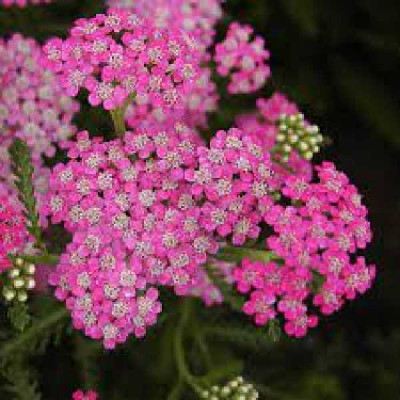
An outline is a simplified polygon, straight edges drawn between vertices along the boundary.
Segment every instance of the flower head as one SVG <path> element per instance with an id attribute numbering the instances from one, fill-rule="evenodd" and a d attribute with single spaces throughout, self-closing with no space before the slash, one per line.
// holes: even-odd
<path id="1" fill-rule="evenodd" d="M 74 400 L 96 400 L 98 399 L 98 395 L 95 391 L 91 390 L 90 390 L 85 393 L 85 392 L 81 390 L 78 390 L 73 393 L 72 398 Z"/>
<path id="2" fill-rule="evenodd" d="M 134 132 L 127 132 L 123 140 L 108 142 L 88 139 L 85 133 L 78 134 L 78 142 L 69 144 L 69 152 L 72 158 L 67 164 L 59 164 L 54 168 L 51 178 L 51 187 L 43 213 L 50 216 L 54 223 L 62 222 L 74 237 L 55 272 L 50 278 L 50 283 L 57 287 L 55 296 L 65 301 L 71 312 L 75 327 L 84 330 L 88 336 L 102 340 L 107 348 L 113 348 L 116 343 L 123 342 L 132 333 L 139 337 L 144 337 L 147 327 L 154 324 L 161 309 L 156 286 L 171 286 L 178 295 L 188 294 L 201 278 L 199 266 L 205 262 L 208 254 L 216 252 L 218 248 L 216 241 L 198 222 L 197 218 L 201 211 L 190 191 L 190 185 L 185 178 L 185 171 L 197 166 L 196 150 L 199 139 L 196 133 L 180 125 L 163 131 L 157 126 L 146 125 Z"/>
<path id="3" fill-rule="evenodd" d="M 263 217 L 265 221 L 274 232 L 267 240 L 267 247 L 280 259 L 279 263 L 263 263 L 246 260 L 234 270 L 233 274 L 238 290 L 243 293 L 250 292 L 250 299 L 245 303 L 243 310 L 246 314 L 253 315 L 256 324 L 264 325 L 279 313 L 284 316 L 286 333 L 298 337 L 304 336 L 310 327 L 317 325 L 318 317 L 309 311 L 311 304 L 318 307 L 322 314 L 331 314 L 341 308 L 347 299 L 354 299 L 357 294 L 363 293 L 370 287 L 375 276 L 375 267 L 367 265 L 363 257 L 358 256 L 358 251 L 364 249 L 371 239 L 371 233 L 366 210 L 356 189 L 344 174 L 338 171 L 332 163 L 325 162 L 317 168 L 318 182 L 305 182 L 301 177 L 293 175 L 288 178 L 282 190 L 285 197 L 296 203 L 286 206 L 274 205 L 267 210 Z"/>
<path id="4" fill-rule="evenodd" d="M 44 4 L 48 4 L 52 2 L 52 0 L 1 0 L 1 4 L 6 7 L 15 6 L 21 7 L 25 7 L 31 4 L 33 5 Z"/>
<path id="5" fill-rule="evenodd" d="M 94 106 L 102 105 L 105 109 L 110 110 L 126 106 L 132 97 L 145 98 L 162 107 L 170 107 L 179 103 L 193 83 L 197 75 L 199 54 L 196 50 L 196 45 L 188 35 L 179 30 L 158 28 L 149 20 L 145 20 L 126 10 L 120 9 L 109 9 L 106 14 L 100 14 L 90 19 L 79 19 L 71 30 L 70 35 L 66 40 L 52 39 L 43 47 L 45 52 L 44 65 L 57 73 L 66 92 L 71 96 L 76 96 L 82 87 L 89 91 L 88 99 L 90 104 Z"/>
<path id="6" fill-rule="evenodd" d="M 240 93 L 248 93 L 255 92 L 263 86 L 270 75 L 270 69 L 266 62 L 269 58 L 269 51 L 265 49 L 264 39 L 257 35 L 252 41 L 253 30 L 250 26 L 244 25 L 234 22 L 229 27 L 226 37 L 223 42 L 216 44 L 214 60 L 217 64 L 217 72 L 223 77 L 230 76 L 230 82 L 228 86 L 228 91 L 233 94 Z"/>
<path id="7" fill-rule="evenodd" d="M 162 29 L 174 27 L 174 29 L 183 30 L 187 32 L 196 39 L 197 42 L 204 46 L 204 51 L 210 45 L 215 34 L 215 27 L 216 23 L 222 16 L 221 0 L 178 0 L 174 1 L 170 0 L 155 0 L 150 3 L 146 0 L 108 0 L 109 6 L 115 7 L 126 8 L 144 18 L 152 18 L 156 27 Z"/>

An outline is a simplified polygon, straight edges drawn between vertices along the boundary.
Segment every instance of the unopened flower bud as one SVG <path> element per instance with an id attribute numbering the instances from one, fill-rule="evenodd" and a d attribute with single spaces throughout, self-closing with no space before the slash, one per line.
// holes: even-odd
<path id="1" fill-rule="evenodd" d="M 11 301 L 15 298 L 16 294 L 16 291 L 12 289 L 6 287 L 4 288 L 3 289 L 3 295 L 6 301 Z"/>
<path id="2" fill-rule="evenodd" d="M 35 280 L 31 277 L 29 277 L 25 279 L 25 288 L 29 290 L 33 289 L 36 285 Z"/>
<path id="3" fill-rule="evenodd" d="M 17 297 L 18 301 L 22 302 L 26 302 L 28 297 L 27 292 L 24 290 L 19 290 L 17 293 Z"/>
<path id="4" fill-rule="evenodd" d="M 32 264 L 29 264 L 25 266 L 25 270 L 28 275 L 34 275 L 34 274 L 36 270 L 36 269 L 35 265 L 31 263 Z"/>
<path id="5" fill-rule="evenodd" d="M 10 279 L 14 279 L 18 277 L 20 274 L 20 270 L 16 268 L 11 268 L 13 269 L 9 270 L 8 275 Z"/>
<path id="6" fill-rule="evenodd" d="M 15 265 L 20 267 L 23 266 L 24 262 L 25 261 L 21 258 L 19 257 L 15 259 Z"/>
<path id="7" fill-rule="evenodd" d="M 278 121 L 278 133 L 276 139 L 277 146 L 276 146 L 275 151 L 280 155 L 280 159 L 284 162 L 288 161 L 292 151 L 297 150 L 300 156 L 308 160 L 312 158 L 315 153 L 319 152 L 320 146 L 323 142 L 323 136 L 320 134 L 319 129 L 316 125 L 308 125 L 304 120 L 304 115 L 302 114 L 289 115 L 282 114 Z"/>
<path id="8" fill-rule="evenodd" d="M 24 287 L 25 283 L 24 279 L 20 278 L 18 278 L 13 280 L 13 286 L 17 289 Z"/>

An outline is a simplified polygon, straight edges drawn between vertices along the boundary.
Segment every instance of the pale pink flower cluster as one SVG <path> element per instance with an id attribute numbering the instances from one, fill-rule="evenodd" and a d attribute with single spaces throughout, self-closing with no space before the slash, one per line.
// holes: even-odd
<path id="1" fill-rule="evenodd" d="M 265 41 L 261 36 L 257 36 L 252 40 L 254 31 L 252 27 L 233 22 L 229 27 L 226 37 L 223 42 L 217 44 L 215 48 L 215 53 L 214 60 L 217 65 L 217 73 L 224 77 L 229 77 L 228 92 L 233 94 L 242 93 L 249 93 L 257 91 L 263 86 L 270 75 L 270 69 L 267 63 L 270 56 L 269 51 L 265 49 Z"/>
<path id="2" fill-rule="evenodd" d="M 222 16 L 222 0 L 155 0 L 151 1 L 145 0 L 108 0 L 109 6 L 126 8 L 136 13 L 142 17 L 149 18 L 153 20 L 156 27 L 164 29 L 166 28 L 171 29 L 183 30 L 195 37 L 197 42 L 206 48 L 211 45 L 215 34 L 215 26 L 217 22 Z"/>
<path id="3" fill-rule="evenodd" d="M 29 5 L 48 4 L 52 2 L 52 0 L 1 0 L 1 5 L 8 7 L 12 6 L 25 7 Z"/>
<path id="4" fill-rule="evenodd" d="M 78 390 L 74 392 L 72 396 L 72 400 L 97 400 L 98 398 L 98 393 L 92 390 L 85 392 L 82 390 Z"/>
<path id="5" fill-rule="evenodd" d="M 28 238 L 28 234 L 25 227 L 25 220 L 20 209 L 16 205 L 15 200 L 0 192 L 0 273 L 12 266 L 12 264 L 7 255 L 15 253 L 23 248 Z M 3 186 L 0 182 L 0 187 Z"/>
<path id="6" fill-rule="evenodd" d="M 260 97 L 257 101 L 257 112 L 252 114 L 247 114 L 241 115 L 236 118 L 236 122 L 237 126 L 248 134 L 255 137 L 262 142 L 264 150 L 270 152 L 274 149 L 278 132 L 277 122 L 281 115 L 295 115 L 300 112 L 297 106 L 292 102 L 282 93 L 276 92 L 271 97 L 266 99 Z M 297 176 L 301 176 L 307 180 L 311 180 L 312 174 L 312 163 L 301 157 L 297 152 L 293 151 L 290 155 L 286 169 L 274 162 L 274 171 L 282 184 L 285 179 L 293 173 Z"/>
<path id="7" fill-rule="evenodd" d="M 337 171 L 333 163 L 325 162 L 317 168 L 318 181 L 310 184 L 301 177 L 293 175 L 288 178 L 283 189 L 284 196 L 291 201 L 293 205 L 284 206 L 274 205 L 265 212 L 264 221 L 275 231 L 267 240 L 267 247 L 284 263 L 281 266 L 279 261 L 267 263 L 245 261 L 234 272 L 238 290 L 243 293 L 250 292 L 250 297 L 243 309 L 246 314 L 253 315 L 256 324 L 264 325 L 276 317 L 278 312 L 284 316 L 286 333 L 298 337 L 305 335 L 309 327 L 316 326 L 318 318 L 308 307 L 312 304 L 318 307 L 323 314 L 330 314 L 341 308 L 346 299 L 354 299 L 358 293 L 363 293 L 370 287 L 375 275 L 375 267 L 366 265 L 365 259 L 357 254 L 360 249 L 365 249 L 371 238 L 370 225 L 366 218 L 367 212 L 355 187 L 349 183 L 348 178 L 342 173 Z"/>
<path id="8" fill-rule="evenodd" d="M 93 106 L 101 105 L 109 111 L 124 106 L 133 95 L 162 108 L 178 105 L 197 77 L 199 57 L 195 41 L 187 34 L 177 30 L 164 30 L 155 27 L 151 20 L 145 20 L 126 10 L 118 9 L 109 9 L 106 14 L 98 14 L 94 18 L 77 20 L 67 40 L 51 39 L 44 47 L 45 54 L 44 65 L 58 74 L 67 94 L 75 97 L 82 88 L 89 90 L 88 101 Z"/>
<path id="9" fill-rule="evenodd" d="M 20 34 L 15 34 L 6 42 L 0 42 L 0 56 L 1 60 L 0 71 L 1 76 L 0 81 L 0 180 L 10 187 L 10 193 L 14 193 L 13 189 L 13 176 L 11 172 L 8 148 L 16 137 L 24 139 L 31 149 L 33 162 L 35 170 L 34 181 L 37 196 L 39 201 L 47 189 L 49 170 L 43 165 L 42 156 L 52 157 L 55 153 L 57 144 L 62 147 L 66 140 L 76 133 L 76 128 L 71 122 L 75 112 L 79 109 L 78 103 L 63 94 L 55 76 L 52 72 L 43 69 L 40 64 L 42 53 L 41 47 L 32 39 L 23 38 Z M 14 200 L 18 202 L 15 195 Z"/>
<path id="10" fill-rule="evenodd" d="M 40 61 L 42 54 L 41 47 L 32 39 L 23 38 L 20 34 L 14 34 L 6 43 L 0 43 L 0 56 L 2 61 L 0 67 L 1 78 L 0 83 L 0 128 L 2 132 L 2 147 L 7 147 L 3 143 L 15 137 L 25 140 L 32 150 L 33 159 L 38 160 L 43 154 L 51 158 L 55 153 L 55 144 L 61 143 L 68 139 L 77 131 L 71 123 L 74 113 L 78 111 L 78 103 L 63 94 L 54 74 L 42 68 Z"/>

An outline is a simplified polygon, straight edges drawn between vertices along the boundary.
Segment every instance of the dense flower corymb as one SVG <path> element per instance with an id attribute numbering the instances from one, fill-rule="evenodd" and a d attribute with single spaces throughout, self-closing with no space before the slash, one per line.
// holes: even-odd
<path id="1" fill-rule="evenodd" d="M 52 0 L 1 0 L 1 4 L 4 6 L 8 7 L 12 6 L 25 7 L 31 4 L 33 5 L 44 4 L 48 4 L 52 2 Z"/>
<path id="2" fill-rule="evenodd" d="M 238 290 L 243 293 L 250 292 L 250 298 L 244 307 L 244 312 L 254 316 L 256 324 L 263 325 L 281 313 L 286 320 L 285 329 L 289 335 L 304 336 L 308 328 L 317 325 L 317 316 L 309 312 L 309 307 L 312 303 L 319 308 L 322 314 L 330 314 L 341 308 L 346 299 L 353 299 L 358 293 L 363 293 L 370 287 L 375 275 L 375 267 L 366 265 L 365 258 L 358 255 L 358 251 L 364 249 L 371 239 L 370 225 L 366 218 L 367 210 L 361 203 L 361 198 L 356 188 L 348 182 L 348 178 L 342 173 L 337 171 L 332 163 L 326 162 L 316 168 L 319 181 L 309 183 L 300 177 L 292 176 L 288 178 L 282 192 L 294 204 L 289 206 L 273 205 L 263 217 L 267 223 L 276 232 L 267 238 L 267 246 L 283 264 L 276 262 L 265 263 L 246 261 L 233 272 Z"/>
<path id="3" fill-rule="evenodd" d="M 14 193 L 13 189 L 13 175 L 10 168 L 10 162 L 7 149 L 16 137 L 24 139 L 31 149 L 34 168 L 34 184 L 39 202 L 43 193 L 47 190 L 47 183 L 49 172 L 42 162 L 42 156 L 52 157 L 56 151 L 56 145 L 62 147 L 66 140 L 76 133 L 76 129 L 71 122 L 74 115 L 78 110 L 78 103 L 63 94 L 62 89 L 53 73 L 41 67 L 40 60 L 43 55 L 41 48 L 33 39 L 24 38 L 19 34 L 15 34 L 6 42 L 0 42 L 0 56 L 1 60 L 0 71 L 0 134 L 0 181 L 5 183 L 10 189 L 10 194 Z"/>
<path id="4" fill-rule="evenodd" d="M 264 39 L 257 35 L 254 40 L 250 41 L 254 31 L 250 26 L 244 25 L 234 22 L 229 27 L 226 37 L 224 41 L 216 45 L 214 59 L 217 64 L 217 72 L 222 76 L 229 76 L 230 82 L 228 85 L 228 91 L 233 94 L 238 93 L 250 93 L 256 91 L 262 87 L 270 75 L 270 68 L 266 63 L 269 58 L 269 51 L 265 49 Z"/>
<path id="5" fill-rule="evenodd" d="M 154 21 L 154 25 L 158 28 L 172 28 L 186 31 L 194 37 L 198 43 L 204 45 L 204 51 L 212 42 L 215 32 L 215 24 L 222 16 L 221 0 L 156 0 L 152 1 L 144 0 L 108 0 L 109 6 L 126 8 L 136 13 L 141 17 L 150 18 Z"/>
<path id="6" fill-rule="evenodd" d="M 51 216 L 53 223 L 64 222 L 65 226 L 74 236 L 50 282 L 57 287 L 56 296 L 67 301 L 76 327 L 82 329 L 91 337 L 103 339 L 106 347 L 113 347 L 116 342 L 123 342 L 131 332 L 140 337 L 144 335 L 146 326 L 154 324 L 157 315 L 161 310 L 155 286 L 172 286 L 178 295 L 203 295 L 207 304 L 219 300 L 220 294 L 207 284 L 202 266 L 207 260 L 207 256 L 216 252 L 220 242 L 229 241 L 237 245 L 243 244 L 248 238 L 258 238 L 264 207 L 272 202 L 274 184 L 268 156 L 255 141 L 238 129 L 218 132 L 211 142 L 210 149 L 200 145 L 197 133 L 178 123 L 173 129 L 163 130 L 152 125 L 145 125 L 133 133 L 127 132 L 123 140 L 104 143 L 97 138 L 90 140 L 86 132 L 79 133 L 76 143 L 71 143 L 69 151 L 70 163 L 55 166 L 51 180 L 51 190 L 44 212 Z"/>
<path id="7" fill-rule="evenodd" d="M 35 160 L 39 159 L 41 155 L 53 156 L 55 152 L 54 144 L 61 143 L 70 138 L 77 130 L 71 123 L 74 114 L 78 109 L 78 103 L 63 94 L 55 76 L 52 72 L 43 69 L 39 63 L 43 55 L 40 46 L 32 39 L 27 39 L 16 33 L 6 43 L 0 43 L 0 54 L 2 62 L 0 68 L 1 75 L 0 84 L 1 91 L 0 100 L 0 126 L 2 133 L 2 146 L 7 147 L 14 137 L 18 137 L 26 141 L 32 150 L 32 155 Z"/>
<path id="8" fill-rule="evenodd" d="M 151 2 L 142 0 L 109 0 L 109 5 L 128 9 L 146 20 L 151 20 L 155 27 L 162 30 L 168 29 L 178 32 L 186 32 L 196 40 L 196 50 L 200 59 L 200 67 L 192 85 L 188 85 L 181 102 L 166 108 L 159 102 L 155 101 L 146 94 L 142 95 L 137 94 L 134 104 L 127 111 L 127 122 L 133 130 L 145 119 L 149 120 L 153 119 L 163 123 L 169 124 L 169 119 L 178 119 L 190 126 L 206 126 L 206 114 L 216 110 L 218 98 L 215 84 L 212 80 L 211 70 L 208 63 L 210 56 L 207 49 L 212 42 L 215 32 L 215 26 L 217 21 L 222 15 L 220 0 L 156 0 Z"/>
<path id="9" fill-rule="evenodd" d="M 109 9 L 105 15 L 100 14 L 90 19 L 78 19 L 66 40 L 52 39 L 43 47 L 46 54 L 44 64 L 59 74 L 62 85 L 70 96 L 76 96 L 82 87 L 89 91 L 89 103 L 94 106 L 102 105 L 107 110 L 123 107 L 132 95 L 149 98 L 153 102 L 161 106 L 170 106 L 178 103 L 192 84 L 197 75 L 199 53 L 196 50 L 196 44 L 189 35 L 180 31 L 158 29 L 148 20 L 141 19 L 137 15 L 123 9 Z"/>
<path id="10" fill-rule="evenodd" d="M 208 148 L 201 146 L 198 150 L 199 164 L 197 168 L 189 169 L 185 174 L 187 179 L 191 184 L 191 193 L 195 198 L 203 201 L 199 220 L 202 227 L 211 234 L 228 241 L 238 246 L 242 245 L 249 239 L 254 239 L 258 237 L 260 232 L 259 224 L 262 218 L 262 208 L 273 201 L 273 193 L 277 186 L 272 171 L 272 164 L 268 153 L 264 152 L 259 141 L 236 128 L 226 131 L 218 131 L 211 141 Z"/>
<path id="11" fill-rule="evenodd" d="M 104 143 L 97 139 L 90 141 L 86 132 L 78 134 L 77 143 L 72 143 L 69 151 L 70 163 L 55 166 L 51 180 L 51 191 L 44 211 L 49 214 L 54 222 L 64 222 L 65 226 L 74 236 L 51 279 L 51 283 L 57 286 L 56 297 L 64 299 L 71 310 L 75 326 L 94 338 L 102 338 L 106 347 L 113 347 L 115 343 L 125 341 L 129 334 L 133 333 L 138 337 L 144 336 L 147 326 L 154 324 L 161 307 L 155 286 L 162 285 L 172 286 L 177 294 L 187 294 L 196 284 L 199 272 L 198 266 L 206 261 L 207 253 L 216 251 L 217 246 L 213 239 L 200 225 L 197 220 L 200 210 L 190 192 L 189 185 L 185 180 L 184 170 L 196 165 L 197 134 L 180 125 L 175 130 L 163 131 L 144 127 L 135 133 L 126 133 L 124 140 Z"/>

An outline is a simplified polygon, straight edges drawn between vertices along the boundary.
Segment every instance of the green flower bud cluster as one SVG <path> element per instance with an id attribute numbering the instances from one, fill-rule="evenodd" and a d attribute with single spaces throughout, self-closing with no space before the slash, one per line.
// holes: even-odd
<path id="1" fill-rule="evenodd" d="M 316 125 L 307 125 L 304 120 L 304 115 L 300 114 L 290 115 L 282 114 L 278 120 L 278 133 L 276 139 L 276 143 L 275 152 L 280 154 L 282 161 L 287 162 L 292 151 L 295 150 L 299 153 L 301 157 L 307 160 L 311 160 L 314 154 L 318 153 L 323 142 L 323 137 Z"/>
<path id="2" fill-rule="evenodd" d="M 4 273 L 4 281 L 2 293 L 6 301 L 10 302 L 14 300 L 21 302 L 25 302 L 28 298 L 28 291 L 33 289 L 35 286 L 34 274 L 36 269 L 34 264 L 26 262 L 21 257 L 17 257 L 13 259 L 13 267 Z"/>
<path id="3" fill-rule="evenodd" d="M 214 400 L 257 400 L 259 397 L 259 395 L 252 384 L 248 383 L 241 377 L 237 377 L 229 382 L 223 386 L 214 386 L 209 389 L 204 391 L 201 395 L 203 399 Z"/>

